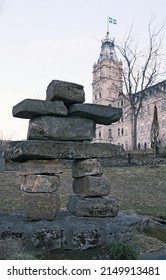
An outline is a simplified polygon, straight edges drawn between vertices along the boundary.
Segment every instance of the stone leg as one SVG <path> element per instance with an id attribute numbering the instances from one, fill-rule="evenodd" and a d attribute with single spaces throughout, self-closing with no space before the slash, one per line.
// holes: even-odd
<path id="1" fill-rule="evenodd" d="M 116 201 L 112 198 L 107 196 L 103 197 L 88 197 L 84 198 L 77 195 L 72 195 L 74 196 L 70 196 L 67 207 L 69 211 L 76 215 L 77 216 L 96 217 L 113 217 L 117 215 L 118 213 L 118 205 Z"/>
<path id="2" fill-rule="evenodd" d="M 59 211 L 61 203 L 60 202 L 60 198 L 58 194 L 56 193 L 33 193 L 23 192 L 24 201 L 25 205 L 25 211 L 27 219 L 31 221 L 36 220 L 54 220 L 58 211 Z"/>
<path id="3" fill-rule="evenodd" d="M 32 161 L 26 162 L 21 165 L 21 171 L 20 169 L 21 177 L 21 189 L 22 189 L 25 206 L 25 210 L 26 216 L 28 220 L 54 220 L 59 209 L 61 204 L 59 195 L 56 193 L 61 185 L 60 178 L 58 174 L 62 172 L 62 166 L 55 161 L 43 161 L 39 160 L 37 161 Z"/>
<path id="4" fill-rule="evenodd" d="M 114 198 L 108 196 L 110 193 L 110 184 L 107 179 L 103 175 L 103 171 L 101 166 L 97 159 L 87 159 L 83 160 L 75 160 L 72 167 L 73 185 L 73 191 L 75 195 L 71 195 L 68 202 L 67 207 L 68 210 L 77 216 L 101 217 L 112 217 L 117 215 L 118 211 L 118 207 L 117 203 Z"/>

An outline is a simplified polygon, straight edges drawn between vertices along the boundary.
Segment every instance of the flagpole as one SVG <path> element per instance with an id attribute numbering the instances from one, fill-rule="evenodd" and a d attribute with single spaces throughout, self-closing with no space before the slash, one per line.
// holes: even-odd
<path id="1" fill-rule="evenodd" d="M 109 36 L 109 17 L 107 17 L 107 39 Z"/>

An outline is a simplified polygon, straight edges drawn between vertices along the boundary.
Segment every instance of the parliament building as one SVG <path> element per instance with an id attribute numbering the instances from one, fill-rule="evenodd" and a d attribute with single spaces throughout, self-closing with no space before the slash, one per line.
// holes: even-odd
<path id="1" fill-rule="evenodd" d="M 123 91 L 123 83 L 122 74 L 123 64 L 118 58 L 115 49 L 114 40 L 109 39 L 109 33 L 108 33 L 103 41 L 102 39 L 101 49 L 98 60 L 93 66 L 93 80 L 92 85 L 93 103 L 107 105 L 114 107 L 118 107 L 123 109 L 123 114 L 120 120 L 117 122 L 107 126 L 103 125 L 97 125 L 96 130 L 96 135 L 94 142 L 110 143 L 123 146 L 127 150 L 132 149 L 132 139 L 131 120 L 130 107 L 126 98 L 119 94 Z M 153 119 L 154 107 L 156 105 L 158 113 L 159 131 L 160 146 L 166 146 L 166 80 L 152 86 L 147 89 L 143 104 L 138 116 L 137 127 L 137 141 L 138 149 L 145 149 L 151 147 L 150 132 Z M 136 95 L 139 96 L 139 91 Z"/>

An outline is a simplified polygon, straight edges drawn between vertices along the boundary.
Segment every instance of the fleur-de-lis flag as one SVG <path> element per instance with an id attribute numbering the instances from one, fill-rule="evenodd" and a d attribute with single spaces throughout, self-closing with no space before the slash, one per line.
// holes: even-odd
<path id="1" fill-rule="evenodd" d="M 113 18 L 109 17 L 108 18 L 108 22 L 116 25 L 117 24 L 117 20 Z"/>

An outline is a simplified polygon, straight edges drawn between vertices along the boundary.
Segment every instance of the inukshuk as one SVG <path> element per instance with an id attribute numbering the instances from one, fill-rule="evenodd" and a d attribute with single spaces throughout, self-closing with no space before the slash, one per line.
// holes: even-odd
<path id="1" fill-rule="evenodd" d="M 13 117 L 30 119 L 28 128 L 27 141 L 16 141 L 11 144 L 10 151 L 10 155 L 13 161 L 22 162 L 20 172 L 22 179 L 21 188 L 24 196 L 26 215 L 29 220 L 40 220 L 42 219 L 53 220 L 60 208 L 60 198 L 57 191 L 61 184 L 59 174 L 63 172 L 63 167 L 58 161 L 58 159 L 73 159 L 72 171 L 73 183 L 73 195 L 70 196 L 67 206 L 67 210 L 78 216 L 93 216 L 97 217 L 116 216 L 118 212 L 118 206 L 115 200 L 110 196 L 110 184 L 103 175 L 102 167 L 96 158 L 113 156 L 121 152 L 121 148 L 115 145 L 96 143 L 92 143 L 95 133 L 96 123 L 101 124 L 108 125 L 119 120 L 122 114 L 122 109 L 101 105 L 84 103 L 85 97 L 83 86 L 76 84 L 57 80 L 53 80 L 47 87 L 46 96 L 46 100 L 26 99 L 13 107 Z"/>

